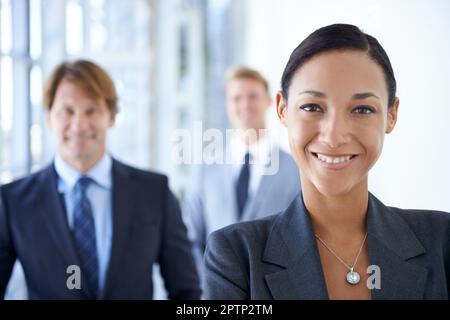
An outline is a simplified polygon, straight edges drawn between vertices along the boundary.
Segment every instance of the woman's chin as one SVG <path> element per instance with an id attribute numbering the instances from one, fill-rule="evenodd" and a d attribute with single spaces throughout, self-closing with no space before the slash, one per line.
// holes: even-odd
<path id="1" fill-rule="evenodd" d="M 327 197 L 337 197 L 346 195 L 350 193 L 353 188 L 347 184 L 338 182 L 336 183 L 324 183 L 316 184 L 316 189 L 323 195 Z"/>

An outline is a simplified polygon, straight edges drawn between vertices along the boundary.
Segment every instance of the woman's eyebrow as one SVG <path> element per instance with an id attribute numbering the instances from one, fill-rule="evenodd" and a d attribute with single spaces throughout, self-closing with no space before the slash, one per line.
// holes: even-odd
<path id="1" fill-rule="evenodd" d="M 358 100 L 362 100 L 367 98 L 372 97 L 379 99 L 379 97 L 373 93 L 371 92 L 365 92 L 361 93 L 357 93 L 352 96 L 352 99 Z"/>
<path id="2" fill-rule="evenodd" d="M 319 98 L 324 98 L 326 97 L 325 93 L 319 91 L 311 90 L 306 90 L 301 92 L 297 95 L 308 94 L 309 94 Z"/>
<path id="3" fill-rule="evenodd" d="M 371 97 L 375 97 L 373 98 L 379 99 L 379 97 L 375 94 L 371 92 L 363 92 L 361 93 L 355 93 L 352 97 L 352 99 L 357 100 L 362 100 Z M 314 90 L 306 90 L 301 92 L 300 91 L 299 95 L 305 94 L 309 94 L 314 96 L 318 98 L 326 98 L 326 94 L 322 92 Z"/>

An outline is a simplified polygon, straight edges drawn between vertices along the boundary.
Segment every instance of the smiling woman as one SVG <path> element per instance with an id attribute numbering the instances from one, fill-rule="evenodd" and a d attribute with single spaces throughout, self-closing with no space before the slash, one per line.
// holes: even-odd
<path id="1" fill-rule="evenodd" d="M 368 192 L 368 173 L 380 156 L 385 136 L 395 128 L 400 100 L 396 96 L 396 81 L 388 56 L 376 39 L 351 25 L 337 24 L 318 29 L 309 36 L 293 51 L 282 76 L 282 90 L 276 96 L 278 118 L 287 127 L 291 152 L 300 170 L 302 192 L 283 213 L 262 220 L 237 224 L 211 234 L 205 254 L 206 284 L 206 297 L 212 299 L 449 299 L 450 213 L 420 210 L 403 210 L 386 206 Z"/>
<path id="2" fill-rule="evenodd" d="M 380 155 L 385 134 L 393 130 L 397 117 L 398 99 L 394 98 L 394 104 L 388 107 L 388 93 L 382 69 L 365 52 L 353 50 L 325 52 L 314 56 L 293 75 L 289 89 L 289 96 L 284 97 L 280 92 L 277 97 L 278 110 L 281 121 L 288 127 L 290 147 L 298 166 L 302 168 L 302 183 L 308 188 L 309 184 L 322 194 L 331 196 L 346 195 L 354 200 L 354 193 L 362 190 L 367 196 L 367 173 Z"/>

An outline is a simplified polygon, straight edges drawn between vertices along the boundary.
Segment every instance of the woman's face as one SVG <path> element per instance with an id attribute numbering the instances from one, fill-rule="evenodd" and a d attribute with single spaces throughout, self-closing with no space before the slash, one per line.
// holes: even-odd
<path id="1" fill-rule="evenodd" d="M 364 52 L 347 50 L 321 53 L 307 61 L 293 76 L 286 103 L 280 92 L 277 96 L 277 110 L 280 120 L 287 127 L 291 152 L 300 170 L 303 188 L 313 186 L 322 194 L 330 196 L 343 195 L 364 184 L 367 189 L 367 174 L 378 158 L 381 152 L 385 133 L 391 132 L 394 128 L 397 116 L 398 102 L 397 97 L 393 107 L 387 109 L 388 93 L 384 74 L 380 66 Z"/>

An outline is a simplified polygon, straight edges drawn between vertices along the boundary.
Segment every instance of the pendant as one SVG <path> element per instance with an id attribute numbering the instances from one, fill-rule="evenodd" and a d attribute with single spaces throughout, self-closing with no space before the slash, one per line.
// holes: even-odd
<path id="1" fill-rule="evenodd" d="M 355 285 L 359 283 L 360 281 L 360 276 L 358 272 L 355 271 L 354 272 L 352 268 L 347 274 L 346 277 L 347 282 L 352 285 Z"/>

